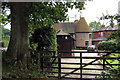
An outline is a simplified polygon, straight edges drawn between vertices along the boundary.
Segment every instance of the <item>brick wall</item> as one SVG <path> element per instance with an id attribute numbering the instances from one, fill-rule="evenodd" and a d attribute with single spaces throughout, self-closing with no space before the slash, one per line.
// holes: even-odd
<path id="1" fill-rule="evenodd" d="M 87 45 L 91 45 L 92 43 L 92 39 L 89 38 L 89 33 L 76 33 L 75 40 L 76 38 L 76 42 L 75 43 L 77 47 L 88 47 L 85 45 L 85 41 L 88 41 L 90 43 Z"/>
<path id="2" fill-rule="evenodd" d="M 93 32 L 93 39 L 95 39 L 99 37 L 101 37 L 101 36 L 100 32 Z"/>
<path id="3" fill-rule="evenodd" d="M 95 39 L 99 37 L 102 37 L 101 34 L 101 32 L 103 32 L 103 36 L 104 37 L 108 38 L 110 33 L 115 31 L 98 31 L 100 32 L 93 32 L 93 39 Z"/>

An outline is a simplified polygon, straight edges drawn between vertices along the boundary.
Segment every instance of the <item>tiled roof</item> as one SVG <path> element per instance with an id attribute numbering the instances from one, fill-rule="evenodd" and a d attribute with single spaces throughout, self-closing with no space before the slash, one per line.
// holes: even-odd
<path id="1" fill-rule="evenodd" d="M 81 17 L 79 21 L 75 23 L 71 22 L 72 23 L 61 23 L 53 25 L 52 27 L 55 28 L 56 31 L 60 30 L 61 28 L 64 32 L 69 33 L 82 32 L 91 32 L 91 31 L 87 23 L 83 17 L 82 18 Z"/>
<path id="2" fill-rule="evenodd" d="M 102 27 L 94 31 L 94 32 L 98 31 L 102 31 L 111 30 L 118 30 L 120 28 L 116 25 L 112 27 L 110 26 Z"/>
<path id="3" fill-rule="evenodd" d="M 65 32 L 61 29 L 55 33 L 57 33 L 57 35 L 71 35 Z"/>
<path id="4" fill-rule="evenodd" d="M 88 25 L 84 17 L 81 17 L 78 23 L 77 24 L 77 28 L 76 26 L 75 32 L 91 32 L 91 30 Z"/>
<path id="5" fill-rule="evenodd" d="M 61 29 L 65 31 L 63 32 L 70 33 L 75 33 L 75 29 L 77 24 L 72 22 L 73 23 L 61 23 L 53 25 L 53 29 L 54 27 L 56 31 L 60 30 Z"/>

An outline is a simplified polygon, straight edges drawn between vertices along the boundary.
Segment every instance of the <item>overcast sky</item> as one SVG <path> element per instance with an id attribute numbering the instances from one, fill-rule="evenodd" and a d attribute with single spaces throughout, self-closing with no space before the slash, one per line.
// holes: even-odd
<path id="1" fill-rule="evenodd" d="M 98 17 L 99 19 L 102 15 L 103 14 L 107 14 L 107 13 L 111 15 L 113 15 L 117 13 L 118 13 L 118 3 L 120 0 L 95 0 L 87 2 L 87 6 L 86 4 L 85 7 L 87 9 L 80 11 L 82 12 L 81 15 L 83 18 L 84 16 L 88 24 L 91 22 L 95 21 L 99 21 Z M 70 10 L 68 13 L 68 14 L 70 18 L 70 22 L 73 22 L 75 19 L 75 14 L 76 16 L 77 14 L 76 19 L 80 19 L 80 13 L 76 12 L 78 11 L 74 9 L 75 10 Z M 106 21 L 101 21 L 100 21 L 102 25 L 103 23 L 104 22 L 104 24 L 107 24 L 108 25 L 107 21 L 108 22 L 108 20 Z"/>

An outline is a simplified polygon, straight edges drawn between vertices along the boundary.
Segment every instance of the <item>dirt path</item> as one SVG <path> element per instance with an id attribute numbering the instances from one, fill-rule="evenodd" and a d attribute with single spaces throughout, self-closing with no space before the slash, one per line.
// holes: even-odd
<path id="1" fill-rule="evenodd" d="M 76 58 L 78 59 L 63 58 L 62 60 L 61 58 L 61 62 L 72 63 L 80 63 L 80 59 Z M 82 56 L 85 57 L 97 57 L 97 53 L 82 53 Z M 79 65 L 65 64 L 61 64 L 61 67 L 65 67 L 74 68 L 78 68 L 81 66 Z M 88 73 L 97 74 L 95 73 L 100 74 L 101 72 L 102 71 L 93 70 L 83 70 L 83 73 Z M 84 68 L 91 68 L 102 69 L 102 66 L 98 65 L 89 65 Z M 95 59 L 82 59 L 83 64 L 84 63 L 88 63 L 94 60 Z M 75 69 L 64 69 L 60 70 L 63 72 L 67 72 L 67 73 L 72 71 Z M 67 77 L 71 77 L 80 78 L 80 75 L 72 75 L 74 74 L 66 76 Z M 83 75 L 83 78 L 93 78 L 96 76 L 93 76 Z M 75 56 L 80 56 L 80 54 L 79 53 L 75 53 Z M 76 73 L 80 73 L 80 70 L 75 71 L 77 72 L 73 72 Z M 93 63 L 100 63 L 97 61 L 95 62 Z M 63 73 L 63 75 L 64 75 L 64 74 Z"/>

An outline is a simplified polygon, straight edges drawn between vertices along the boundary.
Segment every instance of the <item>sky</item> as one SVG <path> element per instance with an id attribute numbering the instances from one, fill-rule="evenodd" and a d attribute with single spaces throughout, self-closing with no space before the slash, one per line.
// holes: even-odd
<path id="1" fill-rule="evenodd" d="M 74 9 L 75 10 L 69 10 L 68 14 L 70 19 L 69 20 L 70 22 L 74 22 L 75 19 L 80 19 L 80 14 L 81 16 L 81 17 L 85 17 L 86 20 L 89 25 L 90 22 L 97 21 L 98 23 L 100 16 L 101 18 L 102 14 L 108 15 L 106 14 L 113 15 L 114 15 L 118 13 L 118 3 L 120 0 L 94 0 L 92 1 L 86 2 L 85 8 L 87 8 L 85 10 L 81 10 L 81 13 Z M 101 20 L 103 21 L 100 20 L 101 24 L 105 23 L 103 24 L 108 25 L 109 20 L 104 20 L 106 21 Z M 74 16 L 77 15 L 76 17 Z M 116 21 L 115 23 L 117 24 Z"/>
<path id="2" fill-rule="evenodd" d="M 85 17 L 85 19 L 89 25 L 90 22 L 97 21 L 97 22 L 100 21 L 101 23 L 102 24 L 109 25 L 109 20 L 104 20 L 106 21 L 101 20 L 103 21 L 99 20 L 99 19 L 102 15 L 103 14 L 107 15 L 105 14 L 114 15 L 118 13 L 118 3 L 120 0 L 90 0 L 92 1 L 87 1 L 85 7 L 87 9 L 81 10 L 79 13 L 77 9 L 71 9 L 73 10 L 69 9 L 69 10 L 67 14 L 68 14 L 69 18 L 69 22 L 74 22 L 74 20 L 78 19 L 79 20 L 81 15 L 81 17 Z M 4 27 L 10 29 L 10 25 L 8 25 L 6 26 Z M 116 21 L 115 23 L 117 24 Z M 76 14 L 76 18 L 75 16 Z"/>

